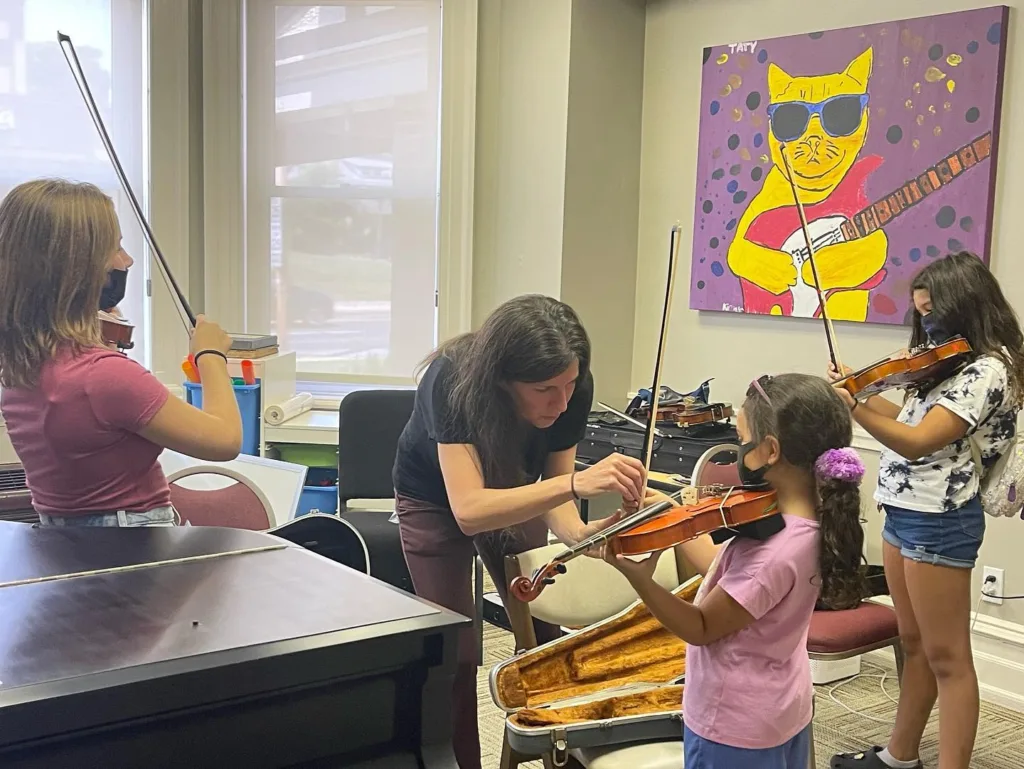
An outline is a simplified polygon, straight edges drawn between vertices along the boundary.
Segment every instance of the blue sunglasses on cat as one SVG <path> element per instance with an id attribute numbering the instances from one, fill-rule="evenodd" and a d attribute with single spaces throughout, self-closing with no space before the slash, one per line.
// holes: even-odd
<path id="1" fill-rule="evenodd" d="M 833 138 L 845 137 L 854 133 L 860 126 L 864 110 L 868 103 L 868 94 L 861 95 L 839 95 L 815 103 L 799 101 L 787 102 L 768 105 L 768 115 L 773 135 L 779 142 L 789 142 L 800 138 L 805 132 L 812 116 L 817 115 L 825 132 Z"/>

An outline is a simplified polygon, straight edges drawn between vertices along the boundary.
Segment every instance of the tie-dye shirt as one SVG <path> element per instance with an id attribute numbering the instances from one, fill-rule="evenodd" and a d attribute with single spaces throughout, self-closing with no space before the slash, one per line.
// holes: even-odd
<path id="1" fill-rule="evenodd" d="M 874 497 L 878 503 L 922 512 L 938 513 L 961 508 L 979 492 L 979 474 L 976 469 L 971 446 L 971 438 L 977 444 L 985 469 L 992 467 L 1011 445 L 1016 433 L 1019 406 L 1007 398 L 1008 379 L 1005 365 L 997 358 L 984 355 L 922 396 L 909 393 L 897 420 L 911 426 L 918 425 L 933 406 L 940 405 L 965 421 L 969 426 L 966 436 L 918 460 L 908 460 L 888 448 L 880 454 L 878 485 Z"/>

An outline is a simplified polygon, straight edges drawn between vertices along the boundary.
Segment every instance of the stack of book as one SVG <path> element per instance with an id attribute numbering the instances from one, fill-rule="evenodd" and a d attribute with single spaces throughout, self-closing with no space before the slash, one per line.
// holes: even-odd
<path id="1" fill-rule="evenodd" d="M 231 334 L 232 340 L 232 346 L 228 354 L 228 358 L 243 359 L 257 359 L 267 357 L 279 352 L 278 340 L 276 335 L 258 334 Z"/>

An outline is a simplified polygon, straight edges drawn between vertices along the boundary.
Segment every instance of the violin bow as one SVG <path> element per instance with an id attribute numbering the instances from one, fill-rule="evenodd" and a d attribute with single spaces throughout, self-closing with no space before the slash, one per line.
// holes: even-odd
<path id="1" fill-rule="evenodd" d="M 670 237 L 667 281 L 665 298 L 655 365 L 649 418 L 644 437 L 644 484 L 639 504 L 642 508 L 647 493 L 648 481 L 653 454 L 653 445 L 655 436 L 658 432 L 656 428 L 663 363 L 667 341 L 669 325 L 679 254 L 679 245 L 681 237 L 681 227 L 677 224 L 672 227 Z"/>
<path id="2" fill-rule="evenodd" d="M 780 150 L 798 213 L 805 242 L 808 252 L 808 256 L 824 325 L 831 361 L 838 374 L 842 374 L 843 369 L 834 329 L 827 312 L 826 303 L 821 287 L 816 264 L 813 244 L 809 232 L 805 211 L 799 196 L 794 174 L 786 149 L 786 144 L 781 144 Z"/>
<path id="3" fill-rule="evenodd" d="M 104 147 L 113 166 L 119 181 L 152 252 L 156 256 L 159 270 L 175 302 L 175 306 L 186 330 L 192 331 L 196 324 L 196 317 L 185 296 L 175 279 L 160 248 L 150 225 L 123 169 L 92 94 L 70 36 L 57 31 L 57 39 Z"/>

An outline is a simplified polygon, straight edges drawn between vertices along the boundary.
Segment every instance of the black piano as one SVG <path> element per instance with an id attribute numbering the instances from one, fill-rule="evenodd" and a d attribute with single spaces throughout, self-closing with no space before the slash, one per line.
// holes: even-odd
<path id="1" fill-rule="evenodd" d="M 25 523 L 0 523 L 0 766 L 9 769 L 37 768 L 286 767 L 366 767 L 455 769 L 450 744 L 450 699 L 457 629 L 468 621 L 278 537 L 255 532 L 200 527 L 131 529 L 35 528 Z"/>

